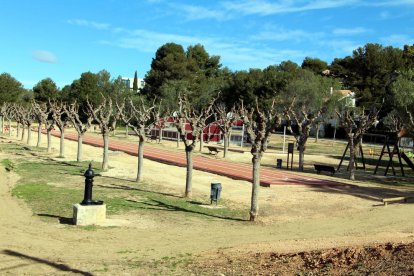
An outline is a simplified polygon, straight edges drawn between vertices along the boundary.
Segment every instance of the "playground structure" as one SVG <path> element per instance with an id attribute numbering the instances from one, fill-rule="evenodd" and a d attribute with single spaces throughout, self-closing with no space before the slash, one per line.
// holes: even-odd
<path id="1" fill-rule="evenodd" d="M 384 174 L 385 176 L 389 173 L 390 166 L 394 176 L 396 175 L 396 171 L 393 160 L 396 155 L 397 157 L 398 165 L 400 169 L 402 176 L 406 176 L 405 175 L 402 158 L 410 168 L 414 171 L 414 165 L 410 158 L 406 154 L 401 148 L 401 139 L 406 137 L 402 130 L 395 139 L 390 139 L 389 135 L 379 134 L 364 134 L 364 137 L 370 137 L 371 142 L 373 141 L 382 140 L 382 148 L 374 170 L 374 176 L 377 172 L 379 167 L 384 156 L 388 156 L 388 160 Z M 362 144 L 361 142 L 358 147 L 358 151 L 355 159 L 355 166 L 358 170 L 358 157 L 359 155 L 364 171 L 366 168 L 366 164 Z M 338 166 L 336 171 L 339 171 L 347 153 L 349 148 L 349 142 L 345 149 Z M 370 148 L 370 155 L 374 157 L 375 150 Z"/>
<path id="2" fill-rule="evenodd" d="M 411 160 L 405 153 L 405 152 L 401 150 L 401 142 L 402 138 L 407 138 L 406 134 L 404 130 L 401 130 L 394 141 L 390 141 L 390 140 L 387 136 L 387 138 L 383 145 L 381 153 L 374 171 L 374 174 L 376 174 L 382 158 L 384 154 L 388 154 L 389 160 L 387 164 L 386 169 L 384 175 L 386 176 L 388 173 L 390 166 L 395 177 L 396 173 L 394 166 L 393 159 L 395 155 L 397 155 L 399 167 L 400 167 L 402 177 L 403 176 L 405 176 L 403 165 L 401 159 L 402 158 L 410 168 L 414 171 L 414 165 Z M 393 148 L 391 152 L 390 148 L 390 144 L 393 144 Z"/>

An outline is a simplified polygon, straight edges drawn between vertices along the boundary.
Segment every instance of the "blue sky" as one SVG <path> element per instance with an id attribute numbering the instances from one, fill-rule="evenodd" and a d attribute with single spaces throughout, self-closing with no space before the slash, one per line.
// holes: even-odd
<path id="1" fill-rule="evenodd" d="M 166 42 L 174 42 L 185 46 L 201 43 L 211 55 L 220 55 L 222 65 L 234 70 L 246 70 L 250 68 L 263 68 L 289 59 L 300 64 L 305 57 L 316 57 L 331 63 L 333 58 L 352 55 L 352 50 L 368 43 L 378 43 L 402 48 L 404 44 L 414 44 L 414 0 L 276 0 L 238 1 L 134 0 L 2 0 L 0 8 L 0 73 L 7 72 L 23 83 L 26 88 L 31 88 L 42 79 L 50 77 L 61 87 L 80 77 L 81 72 L 97 72 L 106 68 L 114 78 L 120 75 L 132 77 L 136 69 L 140 78 L 146 74 L 157 49 Z"/>

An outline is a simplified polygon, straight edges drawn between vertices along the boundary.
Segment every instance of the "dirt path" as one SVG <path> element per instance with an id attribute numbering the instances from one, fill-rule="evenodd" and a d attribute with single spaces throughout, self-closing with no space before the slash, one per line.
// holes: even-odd
<path id="1" fill-rule="evenodd" d="M 279 185 L 260 189 L 260 221 L 254 224 L 210 217 L 205 218 L 186 216 L 179 212 L 161 211 L 155 216 L 150 216 L 144 212 L 133 212 L 111 218 L 129 221 L 128 225 L 120 227 L 98 228 L 93 231 L 84 228 L 56 223 L 47 223 L 27 208 L 25 204 L 10 195 L 10 189 L 19 178 L 15 175 L 7 173 L 0 167 L 0 274 L 13 275 L 55 275 L 72 273 L 83 275 L 134 275 L 147 274 L 152 268 L 147 265 L 163 258 L 203 255 L 217 250 L 233 255 L 260 252 L 289 252 L 392 241 L 397 242 L 414 241 L 414 204 L 397 204 L 385 208 L 377 206 L 383 194 L 404 193 L 398 190 L 372 186 L 355 188 L 315 186 L 311 187 L 294 185 L 288 186 Z M 193 194 L 208 198 L 210 182 L 214 179 L 223 183 L 223 197 L 239 207 L 249 207 L 250 183 L 198 171 L 194 175 L 194 184 Z M 145 159 L 144 179 L 180 196 L 184 190 L 185 169 Z M 133 179 L 136 173 L 136 157 L 119 152 L 111 152 L 110 157 L 111 170 L 104 175 Z M 101 149 L 90 146 L 84 146 L 84 156 L 86 160 L 101 160 Z M 76 142 L 66 141 L 66 160 L 74 160 L 76 156 Z M 58 150 L 59 141 L 54 137 L 52 146 Z M 11 158 L 0 153 L 0 159 Z M 78 185 L 76 181 L 64 185 Z M 29 156 L 22 158 L 36 158 Z"/>

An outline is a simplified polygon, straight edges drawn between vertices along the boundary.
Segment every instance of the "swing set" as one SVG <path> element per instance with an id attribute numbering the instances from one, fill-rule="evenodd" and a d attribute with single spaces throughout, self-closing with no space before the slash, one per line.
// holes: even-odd
<path id="1" fill-rule="evenodd" d="M 393 158 L 396 156 L 398 161 L 398 165 L 400 168 L 402 176 L 405 176 L 402 160 L 403 159 L 410 168 L 414 171 L 414 165 L 409 156 L 402 151 L 400 146 L 401 142 L 401 138 L 405 137 L 405 133 L 401 131 L 395 140 L 391 140 L 388 135 L 378 134 L 364 134 L 364 137 L 369 137 L 375 141 L 379 138 L 383 141 L 382 149 L 374 171 L 374 175 L 376 174 L 381 163 L 382 158 L 386 155 L 389 159 L 385 171 L 385 176 L 387 176 L 390 166 L 394 176 L 396 175 L 396 170 L 394 166 Z M 364 155 L 363 148 L 360 142 L 358 150 L 359 155 L 362 162 L 362 166 L 365 171 L 366 168 Z M 337 169 L 338 172 L 340 168 L 347 153 L 349 148 L 349 142 L 345 149 Z M 369 153 L 373 156 L 375 153 L 375 148 L 370 148 Z M 357 158 L 355 158 L 355 168 L 358 169 L 358 165 Z M 349 168 L 349 163 L 348 165 L 347 171 Z M 391 151 L 391 146 L 393 147 Z"/>

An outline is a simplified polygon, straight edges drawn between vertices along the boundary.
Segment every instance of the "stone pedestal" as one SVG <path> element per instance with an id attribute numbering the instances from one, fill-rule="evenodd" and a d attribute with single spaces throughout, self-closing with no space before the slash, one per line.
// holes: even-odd
<path id="1" fill-rule="evenodd" d="M 74 204 L 73 207 L 73 221 L 75 225 L 79 225 L 83 226 L 90 225 L 99 225 L 104 223 L 106 219 L 106 206 L 105 204 L 99 205 L 86 205 Z"/>

